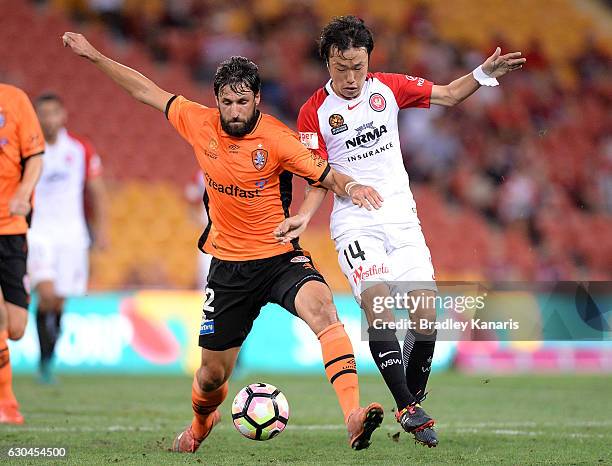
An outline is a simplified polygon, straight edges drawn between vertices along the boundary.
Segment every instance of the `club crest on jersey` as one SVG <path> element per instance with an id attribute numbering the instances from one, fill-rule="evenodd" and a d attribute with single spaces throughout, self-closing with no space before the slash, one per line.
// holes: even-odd
<path id="1" fill-rule="evenodd" d="M 344 119 L 342 115 L 338 114 L 332 114 L 329 118 L 329 124 L 332 129 L 331 130 L 332 136 L 348 130 L 348 126 L 344 123 Z"/>
<path id="2" fill-rule="evenodd" d="M 268 154 L 266 150 L 260 148 L 251 152 L 253 165 L 260 172 L 265 166 L 267 162 Z"/>
<path id="3" fill-rule="evenodd" d="M 209 157 L 213 159 L 217 159 L 218 158 L 218 154 L 216 152 L 218 145 L 217 141 L 215 139 L 211 139 L 209 142 L 208 149 L 204 149 L 204 153 Z"/>
<path id="4" fill-rule="evenodd" d="M 378 112 L 385 110 L 386 106 L 386 101 L 382 94 L 378 93 L 374 93 L 370 96 L 369 103 L 372 109 Z"/>
<path id="5" fill-rule="evenodd" d="M 310 260 L 308 257 L 301 255 L 303 256 L 298 256 L 294 257 L 289 261 L 292 263 L 303 263 L 310 262 Z"/>

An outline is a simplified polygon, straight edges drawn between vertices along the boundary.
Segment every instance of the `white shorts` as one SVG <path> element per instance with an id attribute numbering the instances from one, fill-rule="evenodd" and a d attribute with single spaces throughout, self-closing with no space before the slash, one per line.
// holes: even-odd
<path id="1" fill-rule="evenodd" d="M 339 236 L 335 241 L 340 267 L 350 283 L 353 294 L 358 303 L 361 303 L 361 295 L 364 290 L 378 282 L 389 283 L 392 293 L 399 292 L 407 292 L 423 289 L 437 290 L 435 283 L 435 275 L 429 249 L 426 244 L 420 225 L 416 224 L 388 224 L 375 226 L 357 230 L 351 230 Z M 391 282 L 402 282 L 401 291 Z"/>
<path id="2" fill-rule="evenodd" d="M 60 240 L 51 236 L 45 236 L 28 233 L 28 272 L 32 290 L 42 281 L 53 281 L 56 294 L 62 297 L 84 295 L 87 289 L 89 268 L 88 247 L 84 244 L 69 243 L 65 240 Z"/>

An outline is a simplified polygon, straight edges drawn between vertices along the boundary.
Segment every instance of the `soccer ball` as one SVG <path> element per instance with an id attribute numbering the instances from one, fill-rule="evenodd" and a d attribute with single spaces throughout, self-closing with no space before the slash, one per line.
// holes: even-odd
<path id="1" fill-rule="evenodd" d="M 289 413 L 288 401 L 282 392 L 274 386 L 266 383 L 255 383 L 247 386 L 238 392 L 232 403 L 232 415 L 234 426 L 245 437 L 255 440 L 269 440 L 283 431 L 288 423 Z"/>

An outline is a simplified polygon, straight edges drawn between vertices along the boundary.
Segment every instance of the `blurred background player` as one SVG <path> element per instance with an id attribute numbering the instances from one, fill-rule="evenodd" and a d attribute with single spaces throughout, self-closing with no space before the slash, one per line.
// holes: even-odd
<path id="1" fill-rule="evenodd" d="M 46 141 L 46 155 L 40 179 L 35 191 L 36 205 L 28 238 L 30 253 L 28 260 L 28 271 L 32 289 L 36 290 L 38 299 L 36 317 L 40 348 L 40 382 L 51 384 L 54 380 L 51 370 L 53 354 L 60 333 L 60 323 L 66 297 L 83 295 L 87 289 L 89 270 L 89 249 L 92 242 L 98 248 L 103 248 L 107 245 L 106 222 L 106 198 L 100 158 L 91 143 L 66 130 L 67 113 L 60 96 L 50 93 L 39 95 L 35 102 L 35 107 Z M 86 215 L 86 204 L 90 215 L 91 236 Z"/>
<path id="2" fill-rule="evenodd" d="M 28 226 L 26 219 L 31 210 L 32 193 L 39 178 L 42 166 L 42 155 L 45 149 L 43 135 L 34 110 L 26 94 L 16 87 L 0 83 L 0 423 L 22 424 L 24 420 L 19 410 L 17 401 L 12 390 L 12 374 L 7 339 L 18 340 L 23 336 L 27 322 L 29 298 L 29 291 L 26 287 L 26 266 L 28 249 L 26 235 Z"/>
<path id="3" fill-rule="evenodd" d="M 428 108 L 432 104 L 450 107 L 459 104 L 482 86 L 498 86 L 496 78 L 522 67 L 525 60 L 519 51 L 502 55 L 500 48 L 473 72 L 457 79 L 447 85 L 436 85 L 422 78 L 403 74 L 369 73 L 369 59 L 374 46 L 373 36 L 362 20 L 354 16 L 335 17 L 322 31 L 319 52 L 327 67 L 331 79 L 302 106 L 298 118 L 298 128 L 303 143 L 329 162 L 337 170 L 354 178 L 366 181 L 381 192 L 386 202 L 380 210 L 370 211 L 356 209 L 343 199 L 334 196 L 334 207 L 331 218 L 331 232 L 336 245 L 340 266 L 350 283 L 354 296 L 365 312 L 369 325 L 368 334 L 371 354 L 397 404 L 397 419 L 405 430 L 414 434 L 416 440 L 433 448 L 438 442 L 432 427 L 435 422 L 421 407 L 434 353 L 436 333 L 431 329 L 418 327 L 409 330 L 404 341 L 403 356 L 394 329 L 373 327 L 374 318 L 394 322 L 392 310 L 376 314 L 373 309 L 375 297 L 389 296 L 391 282 L 402 282 L 401 289 L 392 291 L 433 297 L 436 291 L 434 272 L 430 252 L 425 242 L 402 156 L 398 126 L 399 109 L 414 107 Z M 316 198 L 309 213 L 301 209 L 297 216 L 284 222 L 283 229 L 296 228 L 295 236 L 299 234 L 323 200 L 327 190 L 320 188 L 311 188 L 306 198 Z M 410 310 L 413 322 L 436 321 L 436 309 L 422 304 Z M 290 242 L 291 235 L 282 239 Z"/>

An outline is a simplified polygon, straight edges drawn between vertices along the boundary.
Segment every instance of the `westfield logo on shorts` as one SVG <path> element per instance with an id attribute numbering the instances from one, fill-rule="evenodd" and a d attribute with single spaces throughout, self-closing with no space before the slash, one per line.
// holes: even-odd
<path id="1" fill-rule="evenodd" d="M 352 274 L 352 279 L 356 285 L 360 282 L 372 277 L 375 276 L 389 273 L 389 270 L 384 263 L 380 265 L 373 264 L 370 268 L 364 270 L 361 265 L 354 270 Z"/>

